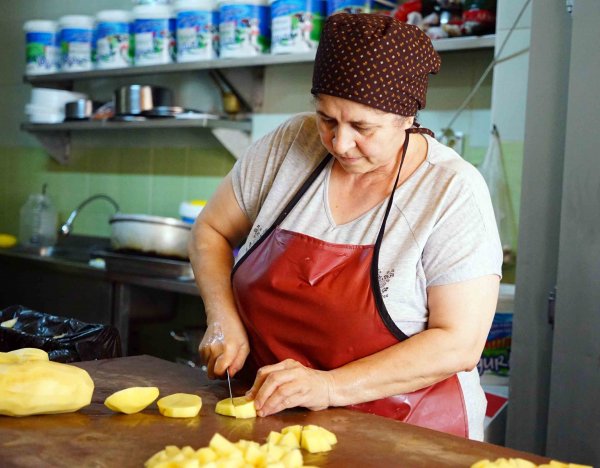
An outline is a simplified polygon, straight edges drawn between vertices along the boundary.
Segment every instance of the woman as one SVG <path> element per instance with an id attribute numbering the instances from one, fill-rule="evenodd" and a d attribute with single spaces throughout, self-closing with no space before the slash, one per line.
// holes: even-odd
<path id="1" fill-rule="evenodd" d="M 485 401 L 476 368 L 494 314 L 501 271 L 502 253 L 487 187 L 475 169 L 417 125 L 414 114 L 424 106 L 428 75 L 439 70 L 440 60 L 426 35 L 419 29 L 384 16 L 337 14 L 327 20 L 316 56 L 312 89 L 317 113 L 299 114 L 253 145 L 225 179 L 194 225 L 190 254 L 206 312 L 208 329 L 199 349 L 211 377 L 237 374 L 242 368 L 255 382 L 247 394 L 254 399 L 260 417 L 296 406 L 317 410 L 335 406 L 349 407 L 472 438 L 482 439 Z M 246 238 L 233 268 L 232 248 Z"/>

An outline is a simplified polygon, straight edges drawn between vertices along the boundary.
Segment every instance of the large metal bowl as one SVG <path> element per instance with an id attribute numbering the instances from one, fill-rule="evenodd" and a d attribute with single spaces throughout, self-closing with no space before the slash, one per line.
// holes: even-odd
<path id="1" fill-rule="evenodd" d="M 187 247 L 191 234 L 191 225 L 174 218 L 136 214 L 124 214 L 118 213 L 111 217 L 110 221 L 111 229 L 111 245 L 113 249 L 123 251 L 133 251 L 145 254 L 188 259 Z"/>

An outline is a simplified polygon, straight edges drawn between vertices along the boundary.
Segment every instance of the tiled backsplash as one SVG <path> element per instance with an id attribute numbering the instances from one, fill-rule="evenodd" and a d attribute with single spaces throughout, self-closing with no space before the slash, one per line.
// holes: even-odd
<path id="1" fill-rule="evenodd" d="M 0 232 L 18 233 L 20 208 L 30 193 L 39 193 L 44 183 L 48 183 L 48 192 L 58 210 L 60 222 L 64 221 L 72 210 L 87 197 L 99 193 L 107 194 L 116 200 L 124 213 L 138 213 L 178 217 L 179 204 L 184 200 L 209 198 L 236 160 L 223 148 L 206 149 L 188 148 L 74 148 L 70 165 L 61 166 L 49 157 L 42 148 L 25 148 L 0 147 Z M 76 219 L 73 233 L 106 236 L 110 234 L 108 220 L 114 209 L 107 203 L 98 201 L 87 206 Z"/>

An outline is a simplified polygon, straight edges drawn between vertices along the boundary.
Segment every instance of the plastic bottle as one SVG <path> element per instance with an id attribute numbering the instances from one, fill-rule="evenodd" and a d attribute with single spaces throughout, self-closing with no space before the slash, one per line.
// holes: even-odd
<path id="1" fill-rule="evenodd" d="M 80 71 L 89 70 L 93 68 L 92 54 L 93 42 L 94 18 L 86 15 L 68 15 L 60 18 L 58 22 L 60 30 L 61 69 L 65 71 Z"/>
<path id="2" fill-rule="evenodd" d="M 270 0 L 271 10 L 271 53 L 276 54 L 309 52 L 317 47 L 326 13 L 326 4 L 321 0 Z"/>
<path id="3" fill-rule="evenodd" d="M 58 25 L 55 21 L 45 20 L 31 20 L 24 23 L 23 29 L 26 35 L 26 74 L 32 75 L 56 72 L 59 68 L 58 29 Z"/>
<path id="4" fill-rule="evenodd" d="M 218 43 L 218 11 L 216 0 L 177 0 L 174 6 L 176 17 L 177 59 L 178 62 L 188 62 L 202 60 L 209 60 L 217 57 Z"/>
<path id="5" fill-rule="evenodd" d="M 133 8 L 132 14 L 134 19 L 132 29 L 134 48 L 134 65 L 149 65 L 169 63 L 172 62 L 170 50 L 174 45 L 170 43 L 174 40 L 169 24 L 169 21 L 172 16 L 171 6 L 162 4 L 142 4 Z"/>
<path id="6" fill-rule="evenodd" d="M 220 56 L 225 58 L 257 56 L 268 53 L 271 39 L 270 22 L 270 11 L 267 0 L 218 0 L 219 10 L 219 28 Z"/>
<path id="7" fill-rule="evenodd" d="M 102 69 L 127 67 L 131 64 L 131 60 L 129 52 L 131 13 L 124 10 L 104 10 L 96 13 L 96 59 L 97 67 Z"/>
<path id="8" fill-rule="evenodd" d="M 56 242 L 57 236 L 57 213 L 50 198 L 46 193 L 46 185 L 44 185 L 41 194 L 31 194 L 20 210 L 20 223 L 19 238 L 22 245 L 28 248 L 36 248 L 53 246 Z"/>

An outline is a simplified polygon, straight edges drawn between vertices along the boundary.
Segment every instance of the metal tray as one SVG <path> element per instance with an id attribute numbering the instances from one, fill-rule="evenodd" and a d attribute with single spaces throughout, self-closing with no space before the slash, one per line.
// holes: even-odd
<path id="1" fill-rule="evenodd" d="M 92 252 L 92 258 L 104 258 L 106 270 L 112 272 L 132 274 L 136 275 L 178 279 L 183 280 L 190 280 L 194 278 L 193 272 L 189 261 L 179 260 L 154 256 L 150 256 L 106 250 L 100 250 Z"/>

